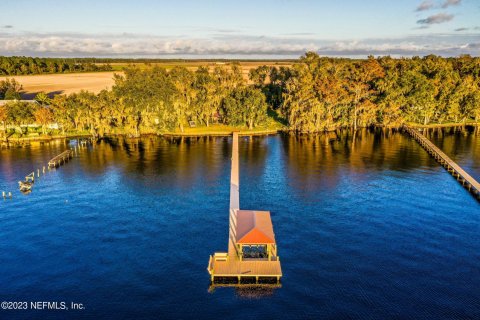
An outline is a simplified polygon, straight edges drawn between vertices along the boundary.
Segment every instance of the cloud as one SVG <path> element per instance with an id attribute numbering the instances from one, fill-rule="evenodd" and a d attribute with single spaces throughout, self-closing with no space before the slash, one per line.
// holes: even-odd
<path id="1" fill-rule="evenodd" d="M 3 25 L 2 28 L 6 29 L 10 29 L 13 28 L 13 25 Z"/>
<path id="2" fill-rule="evenodd" d="M 455 6 L 460 4 L 462 0 L 446 0 L 442 5 L 441 7 L 444 8 L 444 9 L 449 7 L 450 6 Z"/>
<path id="3" fill-rule="evenodd" d="M 454 15 L 450 14 L 440 13 L 428 17 L 425 19 L 421 19 L 417 21 L 417 24 L 427 25 L 438 24 L 444 23 L 450 21 L 454 18 Z"/>
<path id="4" fill-rule="evenodd" d="M 416 10 L 417 12 L 429 10 L 433 8 L 434 7 L 434 3 L 433 2 L 429 0 L 425 0 L 418 6 Z"/>
<path id="5" fill-rule="evenodd" d="M 463 28 L 458 28 L 454 30 L 454 31 L 458 32 L 470 30 L 468 28 L 462 27 Z"/>
<path id="6" fill-rule="evenodd" d="M 354 40 L 329 40 L 310 37 L 283 36 L 281 37 L 255 36 L 247 34 L 218 34 L 214 36 L 201 38 L 181 38 L 136 34 L 104 34 L 52 33 L 47 34 L 33 33 L 18 33 L 14 34 L 0 31 L 0 55 L 18 55 L 52 57 L 131 57 L 196 58 L 216 57 L 235 58 L 263 58 L 268 57 L 295 58 L 303 54 L 307 51 L 315 51 L 322 55 L 354 57 L 364 57 L 368 55 L 381 55 L 406 56 L 435 54 L 445 56 L 456 56 L 463 54 L 480 55 L 480 48 L 478 44 L 479 34 L 464 34 L 460 33 L 444 34 L 433 34 L 395 38 L 362 39 Z"/>
<path id="7" fill-rule="evenodd" d="M 467 48 L 478 49 L 480 50 L 480 43 L 470 43 L 466 45 Z"/>
<path id="8" fill-rule="evenodd" d="M 315 34 L 316 33 L 308 32 L 298 32 L 294 33 L 289 33 L 283 34 L 286 36 L 314 36 Z"/>
<path id="9" fill-rule="evenodd" d="M 218 29 L 214 31 L 217 31 L 215 32 L 222 33 L 237 33 L 241 31 L 237 29 Z"/>

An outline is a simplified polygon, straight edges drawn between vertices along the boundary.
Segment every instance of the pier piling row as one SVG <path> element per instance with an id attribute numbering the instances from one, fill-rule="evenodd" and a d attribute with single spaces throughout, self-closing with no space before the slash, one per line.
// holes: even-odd
<path id="1" fill-rule="evenodd" d="M 476 199 L 480 201 L 480 183 L 478 182 L 466 172 L 456 163 L 421 133 L 417 130 L 404 124 L 403 129 L 419 143 L 435 160 L 439 163 L 466 189 L 474 195 Z"/>

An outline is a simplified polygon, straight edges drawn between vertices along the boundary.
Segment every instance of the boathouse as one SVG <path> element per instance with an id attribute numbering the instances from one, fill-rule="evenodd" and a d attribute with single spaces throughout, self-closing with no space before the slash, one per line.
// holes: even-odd
<path id="1" fill-rule="evenodd" d="M 257 259 L 263 259 L 267 260 L 276 259 L 276 243 L 269 211 L 262 211 L 240 210 L 237 213 L 236 240 L 237 252 L 240 260 Z"/>

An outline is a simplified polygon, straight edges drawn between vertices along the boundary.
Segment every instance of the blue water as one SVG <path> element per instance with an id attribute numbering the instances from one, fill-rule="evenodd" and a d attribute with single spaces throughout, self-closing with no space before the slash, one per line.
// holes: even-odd
<path id="1" fill-rule="evenodd" d="M 60 301 L 83 303 L 86 310 L 0 311 L 0 318 L 109 319 L 207 319 L 221 316 L 227 319 L 442 319 L 480 319 L 480 204 L 467 192 L 414 141 L 401 133 L 363 130 L 354 137 L 348 132 L 310 137 L 277 136 L 246 138 L 240 140 L 241 208 L 271 211 L 283 272 L 282 287 L 272 291 L 259 291 L 218 288 L 209 293 L 209 276 L 206 270 L 209 254 L 227 249 L 230 154 L 230 138 L 166 139 L 158 137 L 138 140 L 111 139 L 82 150 L 71 162 L 38 178 L 32 193 L 25 196 L 16 191 L 16 182 L 66 147 L 64 142 L 36 143 L 20 148 L 1 149 L 0 154 L 0 190 L 14 191 L 13 199 L 0 202 L 0 301 Z"/>

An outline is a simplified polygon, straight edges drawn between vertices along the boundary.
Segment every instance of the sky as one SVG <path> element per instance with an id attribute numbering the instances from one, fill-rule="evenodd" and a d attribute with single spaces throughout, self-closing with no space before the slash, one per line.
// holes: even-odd
<path id="1" fill-rule="evenodd" d="M 280 0 L 233 1 L 225 0 L 172 0 L 168 1 L 138 0 L 133 1 L 119 0 L 114 1 L 100 0 L 0 0 L 0 55 L 19 55 L 49 57 L 205 58 L 297 58 L 307 51 L 314 51 L 323 56 L 363 57 L 368 55 L 415 56 L 434 54 L 445 56 L 457 56 L 461 54 L 480 56 L 480 0 Z"/>

